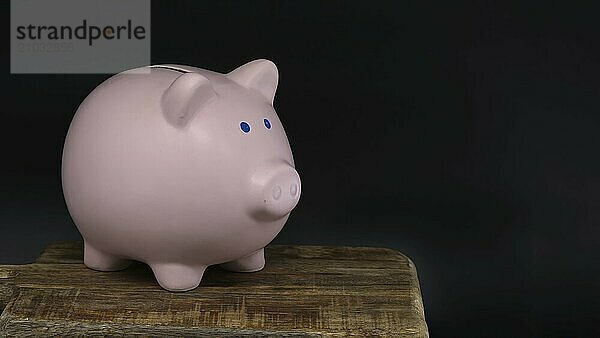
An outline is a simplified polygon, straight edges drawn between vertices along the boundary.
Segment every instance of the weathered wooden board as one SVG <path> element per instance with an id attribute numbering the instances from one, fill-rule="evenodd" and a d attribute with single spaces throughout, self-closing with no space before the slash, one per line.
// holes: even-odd
<path id="1" fill-rule="evenodd" d="M 154 278 L 149 267 L 141 263 L 135 263 L 128 269 L 117 272 L 99 272 L 86 268 L 82 262 L 82 243 L 66 242 L 49 246 L 33 264 L 21 265 L 0 265 L 0 335 L 61 335 L 226 336 L 347 336 L 351 335 L 410 336 L 420 337 L 428 335 L 418 281 L 414 264 L 398 251 L 382 248 L 271 245 L 265 251 L 267 264 L 263 270 L 255 273 L 240 273 L 228 272 L 216 267 L 208 268 L 198 289 L 182 293 L 171 293 L 160 288 Z"/>

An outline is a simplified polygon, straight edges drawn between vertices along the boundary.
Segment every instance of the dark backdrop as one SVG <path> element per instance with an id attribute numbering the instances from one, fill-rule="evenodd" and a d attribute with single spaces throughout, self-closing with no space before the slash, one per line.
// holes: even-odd
<path id="1" fill-rule="evenodd" d="M 597 335 L 600 297 L 600 163 L 597 152 L 600 139 L 598 20 L 594 7 L 537 3 L 515 7 L 484 2 L 469 3 L 443 2 L 434 5 L 423 2 L 179 2 L 152 1 L 152 63 L 182 63 L 225 72 L 255 58 L 271 58 L 279 67 L 281 81 L 274 105 L 286 128 L 303 182 L 303 198 L 276 242 L 393 247 L 411 256 L 418 268 L 429 326 L 432 336 Z M 2 72 L 0 235 L 0 262 L 30 262 L 48 242 L 80 238 L 67 212 L 60 187 L 60 158 L 66 130 L 78 105 L 91 90 L 110 75 L 9 75 L 8 25 L 5 26 Z M 4 23 L 9 23 L 8 2 L 2 2 Z"/>

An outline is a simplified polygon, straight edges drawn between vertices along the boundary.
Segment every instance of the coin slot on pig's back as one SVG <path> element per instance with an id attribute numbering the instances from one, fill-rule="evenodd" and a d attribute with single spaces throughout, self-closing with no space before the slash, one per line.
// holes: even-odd
<path id="1" fill-rule="evenodd" d="M 192 71 L 190 71 L 176 66 L 164 65 L 154 65 L 148 67 L 153 68 L 165 69 L 175 71 L 181 73 L 188 73 Z"/>

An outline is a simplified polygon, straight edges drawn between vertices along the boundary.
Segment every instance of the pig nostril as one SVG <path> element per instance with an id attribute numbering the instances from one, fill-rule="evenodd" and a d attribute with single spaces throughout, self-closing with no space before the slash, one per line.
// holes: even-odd
<path id="1" fill-rule="evenodd" d="M 281 192 L 281 187 L 278 185 L 277 185 L 273 187 L 272 195 L 275 200 L 278 200 L 281 196 L 282 190 Z"/>
<path id="2" fill-rule="evenodd" d="M 297 195 L 298 190 L 298 186 L 295 183 L 290 186 L 290 194 L 293 198 L 294 197 Z"/>

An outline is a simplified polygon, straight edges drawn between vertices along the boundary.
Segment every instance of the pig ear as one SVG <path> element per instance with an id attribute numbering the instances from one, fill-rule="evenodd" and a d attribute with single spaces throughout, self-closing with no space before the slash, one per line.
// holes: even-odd
<path id="1" fill-rule="evenodd" d="M 164 93 L 162 97 L 162 105 L 163 113 L 168 122 L 174 126 L 180 128 L 185 127 L 196 113 L 207 103 L 217 96 L 215 92 L 207 78 L 197 73 L 190 72 L 179 76 L 168 88 Z"/>
<path id="2" fill-rule="evenodd" d="M 274 63 L 268 60 L 260 59 L 248 63 L 234 70 L 227 75 L 230 79 L 247 88 L 256 90 L 261 93 L 272 105 L 278 83 L 278 70 Z"/>

